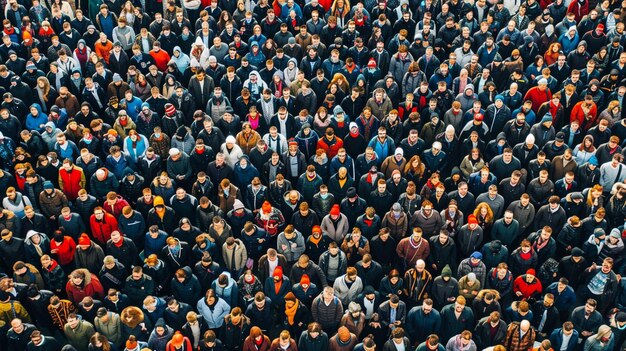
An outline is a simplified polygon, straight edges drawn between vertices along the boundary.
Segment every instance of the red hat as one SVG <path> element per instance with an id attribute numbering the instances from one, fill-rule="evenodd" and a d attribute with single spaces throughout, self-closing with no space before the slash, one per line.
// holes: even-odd
<path id="1" fill-rule="evenodd" d="M 337 216 L 341 215 L 340 214 L 340 208 L 338 204 L 334 204 L 330 211 L 330 215 Z"/>
<path id="2" fill-rule="evenodd" d="M 281 266 L 277 266 L 274 270 L 272 276 L 275 277 L 281 277 L 282 279 L 283 274 L 283 270 Z"/>
<path id="3" fill-rule="evenodd" d="M 175 114 L 176 110 L 175 106 L 172 104 L 171 103 L 167 103 L 165 106 L 165 112 L 167 116 L 172 116 Z"/>
<path id="4" fill-rule="evenodd" d="M 368 62 L 367 66 L 370 67 L 376 67 L 377 65 L 377 64 L 374 58 L 370 58 L 370 60 Z"/>
<path id="5" fill-rule="evenodd" d="M 483 121 L 484 119 L 484 115 L 480 113 L 476 113 L 474 116 L 474 119 L 477 121 Z"/>
<path id="6" fill-rule="evenodd" d="M 468 217 L 468 224 L 478 224 L 478 222 L 475 215 L 471 214 Z"/>
<path id="7" fill-rule="evenodd" d="M 81 245 L 89 246 L 91 245 L 91 241 L 88 235 L 84 233 L 80 236 L 80 237 L 78 241 L 80 246 Z"/>
<path id="8" fill-rule="evenodd" d="M 307 274 L 303 274 L 300 281 L 300 285 L 310 285 L 310 279 L 308 275 Z"/>
<path id="9" fill-rule="evenodd" d="M 527 270 L 526 273 L 528 275 L 536 276 L 536 273 L 535 269 L 530 268 L 530 269 Z"/>
<path id="10" fill-rule="evenodd" d="M 314 225 L 312 228 L 312 233 L 322 233 L 321 227 L 318 225 Z"/>
<path id="11" fill-rule="evenodd" d="M 295 141 L 290 141 L 288 144 L 289 147 L 294 146 L 296 146 L 297 148 L 298 144 L 296 141 Z"/>
<path id="12" fill-rule="evenodd" d="M 599 31 L 604 31 L 605 28 L 604 24 L 601 23 L 597 25 L 596 29 L 601 30 Z"/>

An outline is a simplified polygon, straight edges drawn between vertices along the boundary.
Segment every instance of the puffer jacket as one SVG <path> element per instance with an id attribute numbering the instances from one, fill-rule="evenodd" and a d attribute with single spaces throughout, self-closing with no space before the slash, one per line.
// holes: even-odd
<path id="1" fill-rule="evenodd" d="M 206 322 L 209 329 L 216 329 L 221 327 L 224 323 L 224 318 L 229 314 L 230 310 L 230 306 L 226 302 L 226 301 L 220 298 L 216 298 L 217 300 L 214 306 L 209 306 L 205 298 L 201 298 L 197 303 L 197 309 L 199 313 L 203 316 Z"/>

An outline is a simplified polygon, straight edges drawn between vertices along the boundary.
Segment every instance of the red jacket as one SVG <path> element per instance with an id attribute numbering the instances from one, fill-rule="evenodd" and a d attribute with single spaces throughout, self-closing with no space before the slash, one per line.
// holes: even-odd
<path id="1" fill-rule="evenodd" d="M 516 278 L 514 282 L 513 289 L 513 293 L 521 292 L 522 294 L 520 297 L 525 300 L 534 295 L 539 295 L 542 291 L 542 285 L 538 278 L 535 277 L 534 283 L 526 283 L 526 273 Z"/>
<path id="2" fill-rule="evenodd" d="M 129 203 L 125 200 L 119 195 L 118 195 L 115 203 L 113 206 L 109 205 L 107 201 L 104 202 L 103 206 L 102 206 L 107 213 L 113 215 L 117 220 L 122 213 L 122 211 L 124 207 L 129 205 Z"/>
<path id="3" fill-rule="evenodd" d="M 170 60 L 170 56 L 166 51 L 161 49 L 157 52 L 153 50 L 151 51 L 150 52 L 150 56 L 154 59 L 155 63 L 155 64 L 160 71 L 164 71 L 167 69 L 167 65 Z"/>
<path id="4" fill-rule="evenodd" d="M 538 87 L 533 87 L 528 90 L 523 100 L 532 100 L 532 105 L 531 109 L 536 113 L 538 112 L 540 105 L 551 100 L 552 94 L 549 88 L 546 88 L 542 93 Z M 538 116 L 537 119 L 540 119 L 544 116 Z"/>
<path id="5" fill-rule="evenodd" d="M 321 148 L 325 150 L 328 158 L 331 159 L 338 154 L 339 149 L 343 148 L 343 143 L 342 139 L 336 136 L 333 141 L 330 141 L 324 136 L 319 139 L 317 144 L 317 148 Z"/>
<path id="6" fill-rule="evenodd" d="M 596 125 L 597 117 L 597 105 L 593 102 L 591 106 L 588 114 L 589 118 L 586 118 L 584 111 L 583 112 L 582 105 L 585 103 L 584 100 L 577 103 L 572 109 L 570 121 L 578 120 L 581 129 L 584 133 Z"/>
<path id="7" fill-rule="evenodd" d="M 95 217 L 95 215 L 91 215 L 90 220 L 90 225 L 93 238 L 102 246 L 105 246 L 107 242 L 111 237 L 111 233 L 118 230 L 118 223 L 115 217 L 109 213 L 105 212 L 102 222 L 98 222 Z"/>
<path id="8" fill-rule="evenodd" d="M 81 167 L 74 166 L 72 171 L 69 172 L 62 168 L 59 171 L 59 184 L 60 188 L 65 194 L 68 199 L 72 201 L 78 198 L 78 191 L 86 187 L 86 177 Z"/>
<path id="9" fill-rule="evenodd" d="M 85 272 L 85 278 L 82 288 L 76 286 L 72 284 L 71 279 L 67 281 L 66 288 L 66 292 L 69 300 L 73 302 L 76 306 L 82 301 L 84 297 L 89 296 L 93 298 L 94 300 L 98 299 L 102 299 L 104 295 L 104 291 L 102 286 L 99 280 L 95 274 L 89 273 L 89 270 L 83 269 Z"/>
<path id="10" fill-rule="evenodd" d="M 69 236 L 64 236 L 63 240 L 59 245 L 54 239 L 50 241 L 50 247 L 51 251 L 53 250 L 57 250 L 55 254 L 57 258 L 58 263 L 63 266 L 72 263 L 74 259 L 74 255 L 76 250 L 76 244 L 74 240 Z"/>

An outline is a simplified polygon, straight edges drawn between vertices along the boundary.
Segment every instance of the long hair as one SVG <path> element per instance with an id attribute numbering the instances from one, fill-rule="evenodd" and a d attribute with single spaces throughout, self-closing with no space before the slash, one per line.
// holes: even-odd
<path id="1" fill-rule="evenodd" d="M 343 15 L 344 17 L 348 16 L 350 12 L 350 1 L 348 0 L 334 0 L 330 10 L 331 15 L 335 15 L 335 17 L 338 13 L 336 12 L 337 8 L 337 4 L 339 1 L 343 1 L 343 10 L 344 8 Z"/>
<path id="2" fill-rule="evenodd" d="M 46 77 L 41 77 L 37 78 L 37 87 L 39 86 L 39 82 L 43 82 L 44 86 L 42 90 L 43 90 L 43 97 L 46 102 L 48 102 L 49 94 L 51 87 L 49 81 Z"/>
<path id="3" fill-rule="evenodd" d="M 100 342 L 102 345 L 101 347 L 102 351 L 110 351 L 111 349 L 111 344 L 110 344 L 108 339 L 105 335 L 98 333 L 100 332 L 95 332 L 90 339 L 90 343 L 91 345 L 96 346 L 96 342 Z"/>
<path id="4" fill-rule="evenodd" d="M 475 210 L 474 210 L 473 214 L 478 218 L 481 216 L 481 212 L 482 208 L 486 208 L 487 211 L 487 215 L 485 217 L 485 222 L 491 224 L 492 224 L 494 219 L 494 215 L 492 210 L 490 206 L 485 202 L 481 202 L 481 203 L 477 205 Z"/>

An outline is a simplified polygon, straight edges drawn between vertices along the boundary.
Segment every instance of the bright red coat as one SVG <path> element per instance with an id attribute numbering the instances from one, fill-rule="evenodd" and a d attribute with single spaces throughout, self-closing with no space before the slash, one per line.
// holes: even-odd
<path id="1" fill-rule="evenodd" d="M 552 98 L 552 94 L 547 87 L 543 92 L 537 87 L 533 87 L 528 90 L 523 100 L 532 100 L 532 106 L 531 108 L 536 114 L 539 108 L 543 103 L 548 101 Z M 544 116 L 538 116 L 537 119 L 540 119 Z"/>
<path id="2" fill-rule="evenodd" d="M 318 140 L 317 147 L 318 148 L 324 149 L 326 153 L 328 158 L 331 159 L 335 156 L 336 156 L 339 150 L 339 149 L 343 148 L 343 143 L 342 139 L 336 136 L 335 137 L 334 144 L 333 142 L 329 142 L 329 140 L 324 136 Z"/>
<path id="3" fill-rule="evenodd" d="M 53 250 L 57 250 L 55 254 L 57 259 L 57 262 L 61 265 L 65 265 L 69 264 L 74 261 L 74 256 L 76 249 L 76 244 L 74 240 L 69 236 L 64 236 L 63 242 L 58 243 L 54 240 L 50 240 L 50 247 L 51 251 Z"/>
<path id="4" fill-rule="evenodd" d="M 521 299 L 527 299 L 534 295 L 539 295 L 542 291 L 542 285 L 538 278 L 535 277 L 535 280 L 531 283 L 526 282 L 526 274 L 523 274 L 515 279 L 513 287 L 513 293 L 521 292 L 522 294 Z"/>
<path id="5" fill-rule="evenodd" d="M 118 230 L 118 222 L 114 216 L 110 214 L 105 211 L 104 216 L 102 222 L 97 222 L 95 215 L 91 215 L 90 220 L 90 225 L 93 238 L 102 246 L 105 246 L 107 242 L 111 237 L 111 233 Z"/>
<path id="6" fill-rule="evenodd" d="M 582 106 L 585 102 L 580 100 L 573 108 L 571 114 L 570 121 L 578 120 L 581 129 L 584 133 L 596 125 L 597 117 L 597 105 L 593 102 L 588 114 L 589 118 L 587 119 L 583 110 Z"/>
<path id="7" fill-rule="evenodd" d="M 69 172 L 62 168 L 59 171 L 59 184 L 60 188 L 65 194 L 68 199 L 72 201 L 78 198 L 78 192 L 86 187 L 86 179 L 83 169 L 77 166 L 74 166 L 72 171 Z"/>

